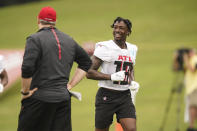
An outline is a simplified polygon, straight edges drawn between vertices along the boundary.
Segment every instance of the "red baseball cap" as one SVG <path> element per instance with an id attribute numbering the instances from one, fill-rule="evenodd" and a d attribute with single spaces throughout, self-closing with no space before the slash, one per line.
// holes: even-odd
<path id="1" fill-rule="evenodd" d="M 38 16 L 38 19 L 44 20 L 50 22 L 56 22 L 56 11 L 52 8 L 48 6 L 49 7 L 43 7 L 40 12 Z"/>

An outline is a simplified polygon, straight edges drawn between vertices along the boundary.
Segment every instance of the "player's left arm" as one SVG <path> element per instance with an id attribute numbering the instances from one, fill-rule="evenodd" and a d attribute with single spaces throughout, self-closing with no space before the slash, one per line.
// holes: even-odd
<path id="1" fill-rule="evenodd" d="M 136 80 L 134 78 L 134 68 L 133 68 L 130 73 L 130 77 L 131 81 L 132 81 Z"/>
<path id="2" fill-rule="evenodd" d="M 135 77 L 134 72 L 135 71 L 134 68 L 136 59 L 137 51 L 138 49 L 136 45 L 135 49 L 133 62 L 130 68 L 129 73 L 130 82 L 129 83 L 131 84 L 131 88 L 135 90 L 137 89 L 137 92 L 140 86 L 139 83 L 135 81 Z"/>

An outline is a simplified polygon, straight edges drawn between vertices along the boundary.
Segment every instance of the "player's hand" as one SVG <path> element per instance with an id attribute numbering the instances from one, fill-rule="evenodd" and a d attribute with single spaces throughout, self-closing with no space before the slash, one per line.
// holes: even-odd
<path id="1" fill-rule="evenodd" d="M 4 89 L 4 87 L 0 82 L 0 93 L 2 93 Z"/>
<path id="2" fill-rule="evenodd" d="M 32 96 L 34 93 L 34 92 L 38 90 L 38 88 L 34 88 L 33 90 L 30 90 L 28 95 L 22 95 L 22 100 Z"/>
<path id="3" fill-rule="evenodd" d="M 111 80 L 114 81 L 123 81 L 125 78 L 125 71 L 121 71 L 111 74 Z"/>

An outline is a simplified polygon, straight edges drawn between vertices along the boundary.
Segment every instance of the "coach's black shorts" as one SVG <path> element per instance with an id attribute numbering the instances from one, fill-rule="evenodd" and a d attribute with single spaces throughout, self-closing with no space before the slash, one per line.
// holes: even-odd
<path id="1" fill-rule="evenodd" d="M 19 115 L 18 127 L 17 131 L 72 131 L 71 124 L 71 101 L 65 101 L 57 103 L 49 103 L 38 100 L 30 97 L 31 98 L 29 98 L 22 100 L 22 102 L 21 111 Z"/>
<path id="2" fill-rule="evenodd" d="M 111 125 L 113 120 L 113 115 L 116 114 L 117 120 L 119 123 L 119 119 L 124 118 L 132 118 L 136 119 L 136 113 L 134 105 L 132 102 L 130 90 L 122 91 L 116 91 L 104 88 L 99 88 L 99 89 L 96 96 L 96 101 L 95 105 L 96 109 L 95 120 L 95 124 L 96 128 L 101 129 L 103 129 L 109 127 L 110 123 Z"/>

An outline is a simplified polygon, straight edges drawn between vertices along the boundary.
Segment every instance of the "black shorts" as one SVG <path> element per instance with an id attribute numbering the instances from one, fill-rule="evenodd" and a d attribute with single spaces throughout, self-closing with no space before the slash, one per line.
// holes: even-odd
<path id="1" fill-rule="evenodd" d="M 95 105 L 96 109 L 95 120 L 95 127 L 99 129 L 103 129 L 108 127 L 112 124 L 113 120 L 113 115 L 116 114 L 117 121 L 119 122 L 119 119 L 124 118 L 132 118 L 136 119 L 136 113 L 134 104 L 132 102 L 130 90 L 122 91 L 116 91 L 104 88 L 100 88 L 97 93 L 96 97 L 96 101 Z"/>
<path id="2" fill-rule="evenodd" d="M 21 101 L 22 104 L 21 109 L 19 116 L 18 127 L 17 131 L 72 131 L 71 124 L 71 101 L 65 101 L 57 103 L 50 103 L 41 101 L 30 97 Z"/>

